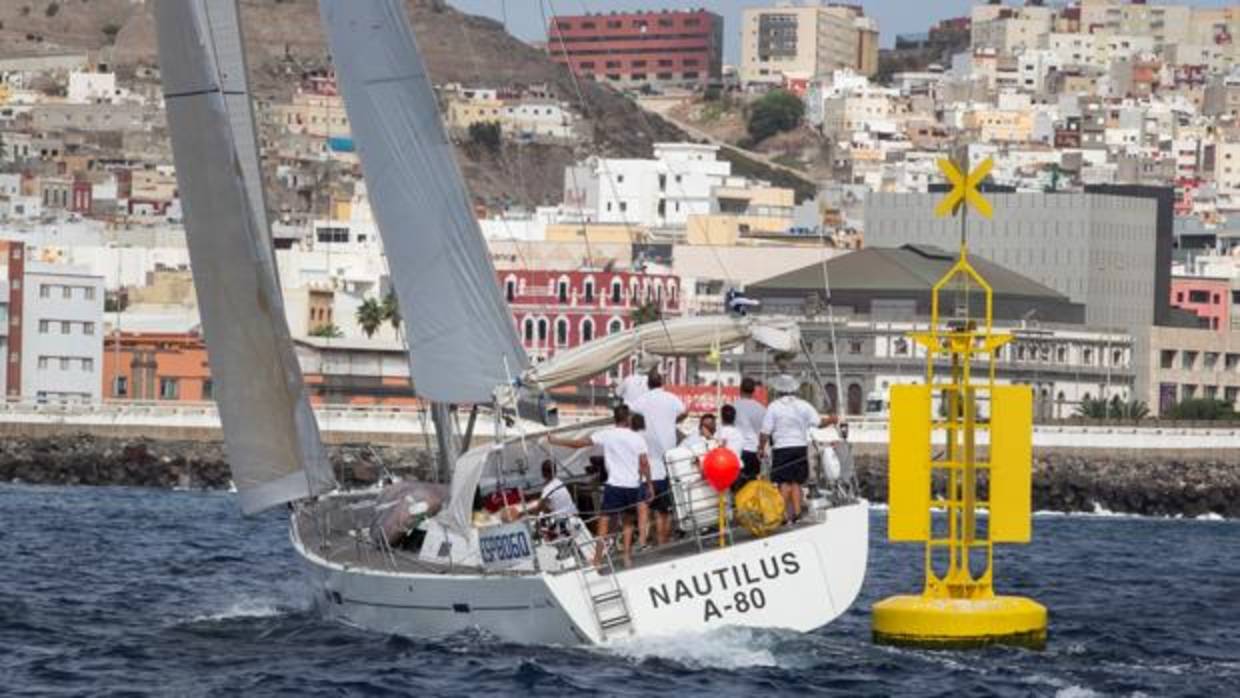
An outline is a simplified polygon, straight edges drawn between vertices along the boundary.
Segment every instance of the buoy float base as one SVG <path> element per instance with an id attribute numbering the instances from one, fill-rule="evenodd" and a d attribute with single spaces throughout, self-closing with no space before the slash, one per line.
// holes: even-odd
<path id="1" fill-rule="evenodd" d="M 1046 646 L 1048 609 L 1031 599 L 1011 596 L 996 596 L 980 599 L 948 599 L 909 595 L 900 595 L 887 598 L 873 606 L 872 625 L 874 641 L 879 644 L 936 649 L 967 649 L 999 644 L 1041 649 Z"/>

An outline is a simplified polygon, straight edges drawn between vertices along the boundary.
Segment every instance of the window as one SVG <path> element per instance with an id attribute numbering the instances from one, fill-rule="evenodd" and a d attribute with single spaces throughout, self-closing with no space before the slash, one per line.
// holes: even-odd
<path id="1" fill-rule="evenodd" d="M 609 324 L 608 329 L 608 334 L 615 334 L 623 331 L 623 324 L 621 320 L 617 319 L 612 319 Z"/>
<path id="2" fill-rule="evenodd" d="M 1194 303 L 1209 303 L 1210 296 L 1208 292 L 1200 290 L 1189 290 L 1189 302 Z"/>
<path id="3" fill-rule="evenodd" d="M 566 303 L 569 301 L 568 282 L 565 280 L 560 280 L 557 285 L 557 298 L 560 303 Z"/>
<path id="4" fill-rule="evenodd" d="M 51 286 L 48 284 L 40 284 L 40 298 L 49 298 L 50 296 Z"/>
<path id="5" fill-rule="evenodd" d="M 82 371 L 87 372 L 94 372 L 94 363 L 93 358 L 81 358 L 81 367 Z"/>
<path id="6" fill-rule="evenodd" d="M 88 335 L 94 335 L 95 329 L 95 323 L 91 322 L 83 322 L 83 334 Z"/>
<path id="7" fill-rule="evenodd" d="M 511 303 L 515 300 L 516 290 L 516 283 L 515 279 L 510 278 L 505 281 L 505 293 L 507 301 Z"/>
<path id="8" fill-rule="evenodd" d="M 116 397 L 126 397 L 128 394 L 128 380 L 126 376 L 116 376 L 113 382 L 113 395 Z"/>
<path id="9" fill-rule="evenodd" d="M 50 322 L 47 320 L 39 320 L 39 334 L 45 334 L 49 332 Z"/>
<path id="10" fill-rule="evenodd" d="M 179 381 L 175 378 L 159 378 L 159 395 L 160 399 L 165 399 L 172 400 L 177 399 L 179 392 Z"/>
<path id="11" fill-rule="evenodd" d="M 587 303 L 594 303 L 594 280 L 587 280 L 584 285 L 584 301 Z"/>
<path id="12" fill-rule="evenodd" d="M 526 318 L 523 323 L 523 334 L 524 338 L 527 343 L 532 342 L 534 338 L 534 323 L 532 319 Z"/>
<path id="13" fill-rule="evenodd" d="M 1194 351 L 1184 351 L 1182 354 L 1181 368 L 1185 370 L 1193 370 L 1197 361 L 1198 352 Z"/>
<path id="14" fill-rule="evenodd" d="M 71 332 L 72 323 L 68 321 L 61 321 L 60 325 L 61 329 L 61 334 L 70 334 Z"/>
<path id="15" fill-rule="evenodd" d="M 623 290 L 621 282 L 618 279 L 613 281 L 611 287 L 611 303 L 622 303 L 622 296 Z"/>
<path id="16" fill-rule="evenodd" d="M 65 299 L 72 299 L 72 286 L 62 286 L 62 297 Z"/>
<path id="17" fill-rule="evenodd" d="M 849 354 L 861 354 L 863 351 L 863 344 L 861 340 L 849 340 Z"/>
<path id="18" fill-rule="evenodd" d="M 588 318 L 582 322 L 581 333 L 581 342 L 587 342 L 593 340 L 594 328 L 593 321 Z"/>
<path id="19" fill-rule="evenodd" d="M 538 319 L 538 338 L 539 342 L 546 342 L 548 335 L 548 326 L 546 318 Z"/>
<path id="20" fill-rule="evenodd" d="M 39 356 L 37 363 L 39 369 L 46 369 L 48 366 L 48 357 L 44 356 Z"/>
<path id="21" fill-rule="evenodd" d="M 556 342 L 558 346 L 565 346 L 568 342 L 568 320 L 561 318 L 556 321 Z"/>
<path id="22" fill-rule="evenodd" d="M 69 357 L 60 357 L 59 362 L 61 370 L 69 370 L 70 365 L 70 361 Z"/>
<path id="23" fill-rule="evenodd" d="M 202 397 L 204 400 L 209 399 L 213 399 L 214 395 L 213 379 L 208 378 L 203 380 L 202 387 Z"/>

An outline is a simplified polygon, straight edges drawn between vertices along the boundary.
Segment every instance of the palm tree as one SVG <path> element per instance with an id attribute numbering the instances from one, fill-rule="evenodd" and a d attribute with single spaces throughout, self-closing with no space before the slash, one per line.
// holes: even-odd
<path id="1" fill-rule="evenodd" d="M 370 339 L 374 334 L 387 319 L 386 312 L 386 303 L 380 303 L 377 299 L 368 298 L 356 310 L 356 319 L 364 334 Z"/>
<path id="2" fill-rule="evenodd" d="M 661 310 L 657 302 L 649 301 L 634 309 L 631 313 L 631 319 L 634 326 L 657 321 L 661 319 Z"/>
<path id="3" fill-rule="evenodd" d="M 395 331 L 399 331 L 402 319 L 398 304 L 398 300 L 394 291 L 389 291 L 382 301 L 382 315 L 383 319 L 389 322 Z"/>

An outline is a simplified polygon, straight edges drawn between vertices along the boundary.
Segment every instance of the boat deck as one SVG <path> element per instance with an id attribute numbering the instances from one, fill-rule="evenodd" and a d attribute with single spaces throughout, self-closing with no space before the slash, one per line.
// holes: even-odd
<path id="1" fill-rule="evenodd" d="M 485 574 L 489 576 L 523 576 L 541 573 L 536 571 L 485 571 L 479 566 L 453 565 L 420 560 L 416 551 L 376 545 L 366 532 L 372 516 L 371 498 L 363 495 L 344 495 L 322 499 L 313 505 L 301 508 L 293 518 L 297 534 L 306 550 L 331 563 L 350 568 L 368 569 L 391 573 L 430 574 Z M 665 563 L 711 550 L 719 546 L 718 530 L 710 530 L 696 536 L 690 533 L 674 532 L 672 541 L 664 545 L 652 545 L 633 553 L 633 568 Z M 766 538 L 772 538 L 821 523 L 821 519 L 813 514 L 806 514 L 798 523 L 781 528 Z M 726 531 L 728 543 L 734 544 L 757 539 L 744 529 L 733 527 Z M 612 554 L 617 570 L 624 570 L 617 540 Z"/>

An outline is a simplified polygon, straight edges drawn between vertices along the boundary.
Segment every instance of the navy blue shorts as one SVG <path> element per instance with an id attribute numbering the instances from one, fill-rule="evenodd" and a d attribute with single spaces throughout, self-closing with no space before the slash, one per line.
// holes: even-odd
<path id="1" fill-rule="evenodd" d="M 808 447 L 789 447 L 787 448 L 777 448 L 772 450 L 772 462 L 771 479 L 774 484 L 805 484 L 809 478 Z"/>
<path id="2" fill-rule="evenodd" d="M 605 484 L 603 492 L 602 507 L 603 513 L 609 516 L 634 512 L 638 504 L 644 502 L 647 492 L 644 487 L 630 488 L 617 487 Z"/>
<path id="3" fill-rule="evenodd" d="M 654 496 L 650 500 L 650 507 L 652 511 L 666 513 L 670 513 L 673 509 L 674 502 L 670 487 L 670 483 L 669 479 L 666 478 L 652 481 L 654 492 Z"/>

